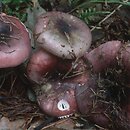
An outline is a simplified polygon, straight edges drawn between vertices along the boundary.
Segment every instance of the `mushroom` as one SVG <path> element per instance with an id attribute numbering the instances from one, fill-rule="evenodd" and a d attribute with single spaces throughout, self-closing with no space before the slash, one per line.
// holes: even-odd
<path id="1" fill-rule="evenodd" d="M 89 48 L 90 47 L 92 38 L 90 30 L 86 24 L 82 21 L 76 17 L 72 15 L 66 13 L 58 12 L 48 12 L 48 13 L 40 15 L 37 20 L 35 27 L 35 37 L 38 44 L 38 45 L 42 47 L 46 50 L 54 55 L 55 55 L 64 59 L 73 59 L 78 58 L 83 56 L 84 54 Z"/>
<path id="2" fill-rule="evenodd" d="M 107 127 L 111 124 L 111 120 L 106 116 L 110 111 L 107 103 L 106 105 L 104 102 L 100 101 L 100 98 L 96 94 L 99 93 L 99 90 L 97 82 L 96 76 L 93 76 L 88 78 L 87 82 L 85 82 L 85 83 L 81 85 L 76 87 L 76 99 L 79 112 L 83 115 L 86 115 L 88 120 L 104 128 L 109 128 Z M 104 94 L 104 96 L 106 99 L 105 95 L 105 91 Z"/>
<path id="3" fill-rule="evenodd" d="M 66 73 L 71 68 L 73 63 L 74 63 L 75 59 L 78 59 L 84 55 L 84 54 L 89 48 L 90 47 L 92 38 L 90 30 L 86 24 L 82 21 L 76 17 L 66 13 L 58 12 L 48 12 L 48 13 L 40 15 L 37 20 L 35 27 L 35 31 L 34 32 L 37 46 L 43 48 L 43 56 L 46 52 L 47 53 L 51 56 L 52 54 L 52 60 L 56 59 L 56 56 L 58 59 L 57 66 L 56 70 L 60 73 Z M 42 70 L 47 68 L 45 67 L 44 66 L 44 62 L 42 67 L 42 65 L 40 66 L 38 72 L 34 69 L 39 67 L 39 63 L 42 64 L 41 62 L 42 60 L 43 62 L 43 58 L 40 54 L 42 55 L 41 48 L 39 54 L 38 55 L 38 50 L 34 53 L 30 60 L 31 62 L 28 63 L 29 68 L 29 70 L 27 67 L 27 74 L 30 79 L 35 82 L 41 82 L 41 81 L 32 77 L 36 77 L 36 75 L 40 75 L 42 76 L 46 74 L 47 72 L 49 73 L 52 69 L 48 67 L 49 71 L 44 70 Z M 34 65 L 35 63 L 35 67 L 36 68 L 30 66 L 33 66 L 29 64 L 33 62 Z M 37 58 L 36 59 L 37 55 L 39 60 L 36 60 Z M 43 72 L 42 75 L 38 73 L 42 72 Z M 41 61 L 40 58 L 40 56 L 41 57 Z M 55 64 L 54 67 L 56 67 Z M 51 66 L 52 67 L 53 63 Z"/>
<path id="4" fill-rule="evenodd" d="M 31 51 L 31 46 L 30 41 L 29 34 L 25 26 L 20 21 L 20 20 L 15 17 L 7 15 L 3 13 L 1 13 L 0 16 L 0 68 L 15 67 L 19 65 L 25 61 L 29 56 Z"/>
<path id="5" fill-rule="evenodd" d="M 54 82 L 49 82 L 42 87 L 45 87 L 47 91 L 38 96 L 37 97 L 38 103 L 42 111 L 51 116 L 60 117 L 60 118 L 65 117 L 67 117 L 72 114 L 76 112 L 77 112 L 77 104 L 75 96 L 75 86 L 77 86 L 73 83 L 66 83 L 68 82 L 63 83 L 58 81 L 52 81 Z"/>
<path id="6" fill-rule="evenodd" d="M 81 72 L 82 70 L 82 74 L 80 74 L 77 76 L 72 77 L 67 79 L 61 80 L 62 79 L 48 81 L 46 84 L 45 82 L 43 86 L 42 84 L 40 90 L 37 85 L 34 91 L 36 92 L 38 104 L 40 107 L 42 111 L 51 116 L 59 117 L 60 118 L 67 117 L 77 112 L 78 112 L 78 108 L 76 98 L 76 87 L 81 86 L 87 82 L 91 78 L 90 75 L 89 71 L 85 70 L 86 65 L 85 64 L 81 59 L 76 69 Z"/>
<path id="7" fill-rule="evenodd" d="M 91 63 L 94 72 L 98 73 L 103 71 L 107 69 L 107 68 L 114 67 L 115 67 L 115 66 L 117 63 L 117 57 L 119 57 L 119 54 L 121 50 L 122 45 L 121 41 L 113 40 L 114 41 L 109 41 L 105 43 L 104 43 L 98 47 L 89 52 L 90 53 L 86 52 L 86 54 L 84 56 L 85 60 L 89 62 L 90 65 Z"/>
<path id="8" fill-rule="evenodd" d="M 53 71 L 56 67 L 58 60 L 59 59 L 55 56 L 47 52 L 42 48 L 37 48 L 32 55 L 28 63 L 26 70 L 28 78 L 32 80 L 30 81 L 34 81 L 35 83 L 42 84 L 40 83 L 44 82 L 45 78 L 48 74 L 48 73 Z"/>

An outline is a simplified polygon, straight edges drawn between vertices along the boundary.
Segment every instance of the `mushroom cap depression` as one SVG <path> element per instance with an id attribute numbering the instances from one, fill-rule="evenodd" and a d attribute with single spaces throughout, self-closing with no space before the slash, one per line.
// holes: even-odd
<path id="1" fill-rule="evenodd" d="M 22 63 L 29 57 L 31 50 L 31 45 L 30 41 L 29 34 L 26 28 L 20 21 L 20 20 L 12 16 L 8 16 L 8 15 L 2 13 L 1 15 L 0 13 L 0 68 L 14 67 L 17 66 Z"/>
<path id="2" fill-rule="evenodd" d="M 86 24 L 83 21 L 76 17 L 72 15 L 66 13 L 58 12 L 48 12 L 48 13 L 40 15 L 37 20 L 35 27 L 35 36 L 37 43 L 41 46 L 47 51 L 53 54 L 64 59 L 73 59 L 81 57 L 89 48 L 90 47 L 92 38 L 90 30 Z"/>

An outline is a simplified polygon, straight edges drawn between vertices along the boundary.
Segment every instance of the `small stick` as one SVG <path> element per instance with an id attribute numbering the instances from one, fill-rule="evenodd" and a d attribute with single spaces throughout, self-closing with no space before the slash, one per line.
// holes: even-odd
<path id="1" fill-rule="evenodd" d="M 94 26 L 91 30 L 91 31 L 95 30 L 95 29 L 99 24 L 100 25 L 106 20 L 113 15 L 116 11 L 122 7 L 122 5 L 120 5 L 115 9 L 108 15 L 102 20 L 98 23 L 98 25 Z"/>

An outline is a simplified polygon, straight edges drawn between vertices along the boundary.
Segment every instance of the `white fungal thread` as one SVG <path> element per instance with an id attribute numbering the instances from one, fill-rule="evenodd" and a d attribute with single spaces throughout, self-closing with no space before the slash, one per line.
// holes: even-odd
<path id="1" fill-rule="evenodd" d="M 63 99 L 59 101 L 57 105 L 58 109 L 61 111 L 69 110 L 70 106 L 68 102 L 65 100 Z"/>
<path id="2" fill-rule="evenodd" d="M 69 117 L 73 115 L 74 114 L 69 114 L 71 115 L 67 115 L 58 117 L 60 119 L 68 118 Z"/>

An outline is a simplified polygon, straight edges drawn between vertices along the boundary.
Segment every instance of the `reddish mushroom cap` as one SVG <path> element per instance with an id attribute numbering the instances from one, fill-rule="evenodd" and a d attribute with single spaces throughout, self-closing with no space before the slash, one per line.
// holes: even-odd
<path id="1" fill-rule="evenodd" d="M 76 96 L 77 96 L 76 93 L 77 87 L 79 87 L 85 84 L 90 78 L 90 76 L 89 71 L 84 71 L 83 73 L 75 76 L 68 79 L 64 79 L 60 81 L 55 81 L 46 83 L 45 85 L 41 87 L 42 93 L 41 91 L 39 95 L 39 89 L 38 92 L 37 97 L 38 103 L 40 107 L 43 111 L 49 115 L 58 117 L 62 117 L 73 114 L 74 113 L 78 111 L 77 101 Z M 80 71 L 82 68 L 82 72 L 85 68 L 85 64 L 81 59 L 79 62 L 80 67 L 77 66 L 77 69 Z M 36 92 L 37 94 L 37 91 Z"/>
<path id="2" fill-rule="evenodd" d="M 79 112 L 87 117 L 87 119 L 93 122 L 98 125 L 103 127 L 106 128 L 110 125 L 111 121 L 110 120 L 105 114 L 105 111 L 107 114 L 108 110 L 107 112 L 108 106 L 109 105 L 101 102 L 99 102 L 101 101 L 97 99 L 97 95 L 93 93 L 98 93 L 99 91 L 98 86 L 96 82 L 98 82 L 95 80 L 97 80 L 95 76 L 91 77 L 90 75 L 86 75 L 89 76 L 87 82 L 84 84 L 76 87 L 76 99 Z"/>
<path id="3" fill-rule="evenodd" d="M 20 20 L 12 16 L 9 16 L 4 14 L 0 14 L 0 68 L 13 67 L 17 66 L 22 63 L 29 57 L 31 50 L 31 46 L 30 41 L 29 34 L 25 26 L 20 21 Z"/>
<path id="4" fill-rule="evenodd" d="M 53 82 L 51 83 L 47 83 L 47 84 L 43 86 L 45 87 L 49 87 L 49 89 L 47 88 L 45 89 L 48 89 L 46 93 L 42 94 L 42 95 L 37 97 L 38 103 L 41 109 L 47 114 L 51 116 L 59 117 L 66 116 L 70 115 L 76 112 L 77 110 L 77 105 L 75 95 L 75 86 L 77 86 L 73 83 L 65 83 L 57 82 Z"/>
<path id="5" fill-rule="evenodd" d="M 34 52 L 30 58 L 26 69 L 28 78 L 35 82 L 39 84 L 44 82 L 46 76 L 55 69 L 58 61 L 58 58 L 55 56 L 47 52 L 42 48 L 37 48 Z"/>
<path id="6" fill-rule="evenodd" d="M 75 59 L 76 57 L 80 57 L 89 49 L 91 42 L 92 37 L 91 34 L 90 30 L 86 24 L 82 21 L 76 17 L 72 15 L 66 13 L 58 12 L 48 12 L 48 13 L 40 15 L 37 20 L 37 22 L 35 26 L 35 32 L 36 40 L 39 44 L 41 46 L 48 51 L 53 54 L 64 59 Z"/>
<path id="7" fill-rule="evenodd" d="M 122 48 L 121 41 L 118 41 L 114 40 L 116 41 L 112 40 L 114 41 L 109 41 L 105 43 L 94 49 L 88 53 L 85 54 L 86 61 L 87 59 L 88 61 L 93 67 L 93 71 L 97 73 L 104 71 L 105 69 L 111 66 L 114 66 L 116 63 L 117 59 L 116 59 L 119 53 L 121 46 Z"/>

